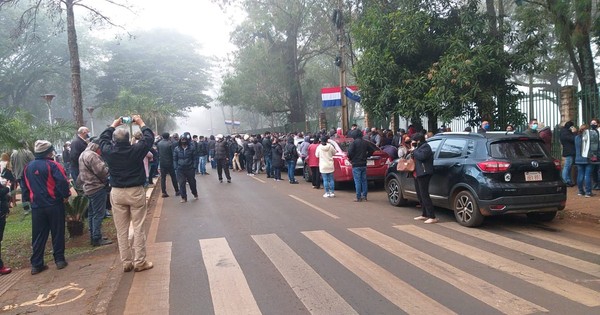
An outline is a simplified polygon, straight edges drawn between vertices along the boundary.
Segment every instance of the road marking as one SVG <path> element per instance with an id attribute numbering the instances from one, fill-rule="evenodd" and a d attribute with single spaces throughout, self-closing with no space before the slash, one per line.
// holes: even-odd
<path id="1" fill-rule="evenodd" d="M 542 312 L 547 312 L 547 309 L 525 300 L 506 291 L 498 287 L 461 270 L 409 246 L 391 237 L 376 231 L 370 228 L 351 228 L 350 231 L 377 245 L 400 258 L 430 274 L 452 285 L 458 289 L 487 304 L 505 314 L 515 315 Z"/>
<path id="2" fill-rule="evenodd" d="M 267 182 L 255 176 L 251 176 L 251 178 L 258 181 L 262 183 L 266 183 Z"/>
<path id="3" fill-rule="evenodd" d="M 75 283 L 71 283 L 64 287 L 55 289 L 50 291 L 48 295 L 40 294 L 36 299 L 24 302 L 20 304 L 7 305 L 3 307 L 0 311 L 14 310 L 19 307 L 34 305 L 41 307 L 50 307 L 62 305 L 70 303 L 82 297 L 86 294 L 86 290 L 80 287 Z M 75 293 L 80 292 L 77 295 L 64 301 L 53 303 L 51 302 L 55 302 L 62 291 L 75 291 Z"/>
<path id="4" fill-rule="evenodd" d="M 531 228 L 514 228 L 504 227 L 503 229 L 527 235 L 536 238 L 556 243 L 590 253 L 595 254 L 600 254 L 600 246 L 593 244 L 571 239 L 571 238 L 559 235 L 560 232 L 552 232 L 539 229 L 531 230 Z"/>
<path id="5" fill-rule="evenodd" d="M 515 277 L 552 292 L 571 300 L 591 307 L 600 306 L 600 292 L 595 291 L 530 267 L 474 247 L 459 242 L 444 236 L 413 225 L 404 225 L 402 226 L 395 226 L 395 228 L 418 237 L 426 241 L 443 248 L 457 253 L 462 256 L 466 257 L 490 267 L 507 273 Z"/>
<path id="6" fill-rule="evenodd" d="M 332 314 L 358 314 L 338 293 L 297 254 L 275 234 L 251 236 L 275 266 L 311 314 L 321 314 L 325 315 Z"/>
<path id="7" fill-rule="evenodd" d="M 207 271 L 210 289 L 214 308 L 214 314 L 219 315 L 223 314 L 230 315 L 246 314 L 244 315 L 262 314 L 255 300 L 243 273 L 225 238 L 215 238 L 213 239 L 204 239 L 199 241 L 205 266 Z"/>
<path id="8" fill-rule="evenodd" d="M 300 202 L 305 204 L 314 209 L 334 219 L 339 219 L 339 217 L 321 208 L 306 201 L 305 201 L 298 197 L 294 195 L 288 195 L 292 198 Z"/>
<path id="9" fill-rule="evenodd" d="M 454 314 L 454 312 L 414 288 L 391 273 L 371 261 L 348 246 L 324 231 L 301 232 L 328 254 L 370 286 L 376 291 L 391 302 L 409 314 Z"/>
<path id="10" fill-rule="evenodd" d="M 600 269 L 597 264 L 578 259 L 570 256 L 512 239 L 493 233 L 479 229 L 474 229 L 462 227 L 455 223 L 442 223 L 441 225 L 449 229 L 474 237 L 514 250 L 560 265 L 600 278 Z"/>
<path id="11" fill-rule="evenodd" d="M 153 262 L 154 267 L 152 269 L 134 274 L 133 280 L 126 303 L 124 314 L 168 314 L 170 305 L 169 298 L 170 274 L 170 270 L 172 246 L 172 242 L 161 242 L 147 245 L 148 256 Z"/>

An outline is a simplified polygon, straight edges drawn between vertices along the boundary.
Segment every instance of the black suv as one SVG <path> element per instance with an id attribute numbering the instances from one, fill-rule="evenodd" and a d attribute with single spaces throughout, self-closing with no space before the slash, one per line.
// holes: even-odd
<path id="1" fill-rule="evenodd" d="M 537 221 L 552 221 L 557 212 L 564 209 L 566 204 L 566 186 L 560 175 L 560 162 L 551 157 L 540 138 L 519 134 L 500 132 L 489 132 L 483 134 L 460 132 L 438 134 L 427 140 L 434 153 L 434 173 L 430 183 L 430 195 L 435 206 L 453 210 L 457 221 L 462 225 L 472 227 L 481 225 L 485 216 L 499 215 L 509 213 L 526 213 L 528 218 Z M 397 171 L 397 159 L 389 168 L 384 182 L 389 201 L 393 206 L 405 206 L 409 200 L 418 201 L 413 174 Z"/>

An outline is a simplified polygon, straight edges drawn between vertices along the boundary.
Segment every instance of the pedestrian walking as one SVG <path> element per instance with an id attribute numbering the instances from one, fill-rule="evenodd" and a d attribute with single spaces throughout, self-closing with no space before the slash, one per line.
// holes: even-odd
<path id="1" fill-rule="evenodd" d="M 189 133 L 186 132 L 180 137 L 178 146 L 174 149 L 173 156 L 173 161 L 179 184 L 179 189 L 181 196 L 181 203 L 187 202 L 187 196 L 186 183 L 188 183 L 194 199 L 198 199 L 197 186 L 195 176 L 195 170 L 199 167 L 194 163 L 198 160 L 195 157 L 196 151 L 191 144 L 191 137 Z"/>
<path id="2" fill-rule="evenodd" d="M 219 182 L 222 183 L 223 181 L 223 170 L 227 180 L 227 183 L 231 183 L 231 179 L 230 172 L 228 164 L 229 157 L 229 151 L 228 142 L 224 140 L 223 134 L 219 134 L 214 138 L 216 139 L 215 150 L 215 158 L 217 165 L 217 171 Z"/>
<path id="3" fill-rule="evenodd" d="M 336 151 L 332 144 L 328 143 L 328 136 L 322 136 L 320 140 L 320 145 L 316 148 L 315 152 L 315 156 L 318 160 L 319 166 L 319 171 L 323 179 L 323 185 L 325 192 L 323 197 L 327 198 L 331 198 L 335 197 L 334 186 L 334 176 L 333 178 L 334 167 L 333 156 L 335 155 Z"/>
<path id="4" fill-rule="evenodd" d="M 146 237 L 144 227 L 147 212 L 146 197 L 145 191 L 143 186 L 146 180 L 143 161 L 153 144 L 154 140 L 154 133 L 144 122 L 139 115 L 135 115 L 131 118 L 133 123 L 139 126 L 143 135 L 141 140 L 134 144 L 130 143 L 129 128 L 116 128 L 122 125 L 122 119 L 118 118 L 100 135 L 99 140 L 102 155 L 109 167 L 111 191 L 110 196 L 112 204 L 113 217 L 117 233 L 118 246 L 124 273 L 134 270 L 138 272 L 153 268 L 152 262 L 148 261 L 146 255 Z M 133 246 L 130 246 L 128 237 L 130 224 L 133 228 Z"/>
<path id="5" fill-rule="evenodd" d="M 436 223 L 439 221 L 435 215 L 433 206 L 429 192 L 429 185 L 433 172 L 433 152 L 429 144 L 425 141 L 425 137 L 422 133 L 417 133 L 410 139 L 412 140 L 411 144 L 412 146 L 411 151 L 416 163 L 415 164 L 415 170 L 413 174 L 415 178 L 416 183 L 415 187 L 422 210 L 422 215 L 414 218 L 416 220 L 422 220 L 428 224 Z"/>
<path id="6" fill-rule="evenodd" d="M 31 274 L 35 275 L 49 268 L 44 262 L 44 254 L 49 233 L 52 233 L 52 252 L 57 269 L 64 269 L 68 264 L 64 256 L 65 246 L 65 205 L 70 195 L 69 181 L 62 166 L 54 160 L 54 149 L 51 143 L 45 140 L 36 140 L 34 148 L 35 160 L 31 161 L 24 169 L 22 187 L 22 199 L 31 203 L 32 225 L 32 239 Z"/>
<path id="7" fill-rule="evenodd" d="M 354 132 L 354 139 L 348 149 L 348 158 L 352 165 L 352 172 L 355 185 L 356 199 L 354 200 L 358 202 L 363 201 L 367 201 L 368 188 L 367 175 L 367 158 L 373 154 L 374 150 L 372 146 L 365 140 L 363 138 L 361 132 Z"/>
<path id="8" fill-rule="evenodd" d="M 162 197 L 164 198 L 169 197 L 166 188 L 166 178 L 168 174 L 171 178 L 171 182 L 176 194 L 176 197 L 180 195 L 179 191 L 179 187 L 173 162 L 173 143 L 169 139 L 169 133 L 164 132 L 161 136 L 162 138 L 157 144 L 159 158 L 159 162 L 161 186 Z"/>

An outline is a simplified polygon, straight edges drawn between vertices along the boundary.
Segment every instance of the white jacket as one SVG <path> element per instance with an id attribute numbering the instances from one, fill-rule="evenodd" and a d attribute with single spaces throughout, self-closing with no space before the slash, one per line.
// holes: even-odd
<path id="1" fill-rule="evenodd" d="M 319 169 L 320 173 L 334 173 L 334 168 L 333 157 L 336 153 L 336 149 L 329 142 L 325 145 L 320 144 L 315 151 L 315 155 L 319 160 Z"/>

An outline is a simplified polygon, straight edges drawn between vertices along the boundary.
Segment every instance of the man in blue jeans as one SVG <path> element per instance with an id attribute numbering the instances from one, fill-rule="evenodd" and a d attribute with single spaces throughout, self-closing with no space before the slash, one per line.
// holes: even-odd
<path id="1" fill-rule="evenodd" d="M 288 136 L 287 143 L 284 148 L 283 152 L 283 156 L 286 162 L 289 182 L 291 184 L 298 184 L 298 181 L 295 180 L 295 172 L 296 162 L 299 156 L 297 150 L 296 145 L 294 145 L 294 140 L 293 136 Z"/>
<path id="2" fill-rule="evenodd" d="M 374 150 L 372 146 L 365 140 L 364 140 L 360 131 L 356 130 L 352 135 L 354 137 L 354 141 L 350 145 L 348 149 L 348 158 L 352 164 L 353 172 L 353 176 L 355 184 L 356 196 L 355 202 L 367 201 L 368 184 L 367 181 L 367 158 L 373 154 Z"/>
<path id="3" fill-rule="evenodd" d="M 209 151 L 208 148 L 208 143 L 205 138 L 204 136 L 200 136 L 197 145 L 197 150 L 199 157 L 199 167 L 198 165 L 199 170 L 198 170 L 201 175 L 209 175 L 209 174 L 206 170 L 206 164 L 208 160 Z"/>
<path id="4" fill-rule="evenodd" d="M 572 121 L 567 121 L 563 127 L 560 132 L 560 142 L 563 148 L 562 152 L 565 162 L 563 166 L 562 173 L 562 177 L 565 183 L 569 186 L 574 186 L 571 176 L 571 169 L 573 165 L 576 153 L 575 148 L 575 137 L 577 133 L 577 129 Z"/>
<path id="5" fill-rule="evenodd" d="M 89 223 L 90 238 L 92 246 L 100 246 L 112 244 L 112 241 L 103 239 L 101 230 L 102 226 L 102 222 L 105 215 L 107 195 L 107 188 L 109 173 L 108 168 L 103 160 L 100 156 L 100 145 L 91 141 L 80 156 L 79 161 L 79 169 L 78 186 L 83 188 L 84 194 L 88 197 L 90 202 L 88 215 Z"/>
<path id="6" fill-rule="evenodd" d="M 262 140 L 263 152 L 264 154 L 265 170 L 267 174 L 267 178 L 271 178 L 275 176 L 273 176 L 272 165 L 272 143 L 271 134 L 268 130 L 265 134 L 264 138 Z"/>

